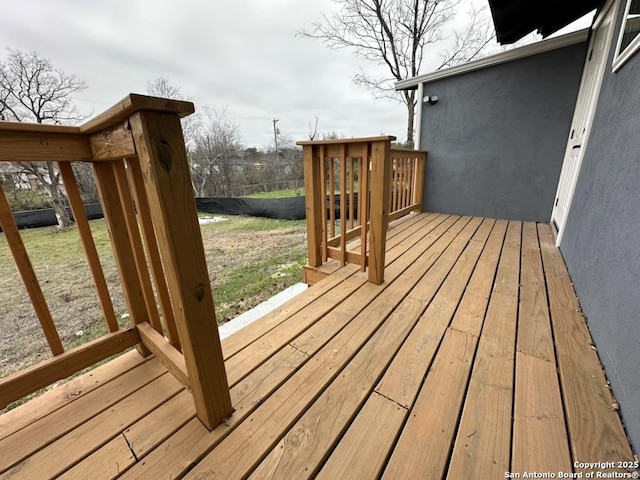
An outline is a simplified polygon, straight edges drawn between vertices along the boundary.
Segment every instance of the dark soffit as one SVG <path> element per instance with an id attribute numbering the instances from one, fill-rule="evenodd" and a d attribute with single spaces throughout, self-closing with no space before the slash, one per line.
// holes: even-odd
<path id="1" fill-rule="evenodd" d="M 559 0 L 489 0 L 490 7 L 496 31 L 497 41 L 502 44 L 509 44 L 517 41 L 534 30 L 546 37 L 595 9 L 600 9 L 606 0 L 581 0 L 577 1 Z"/>

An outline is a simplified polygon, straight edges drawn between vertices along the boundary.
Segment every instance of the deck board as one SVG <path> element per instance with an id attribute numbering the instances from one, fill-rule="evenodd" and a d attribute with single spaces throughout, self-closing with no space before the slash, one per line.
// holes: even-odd
<path id="1" fill-rule="evenodd" d="M 141 359 L 135 351 L 12 411 L 0 418 L 0 478 L 197 478 L 252 479 L 329 478 L 505 478 L 505 472 L 543 471 L 572 472 L 574 462 L 633 460 L 632 453 L 562 258 L 547 225 L 439 214 L 418 214 L 394 221 L 387 237 L 385 283 L 372 285 L 357 266 L 327 267 L 328 276 L 285 305 L 222 342 L 234 412 L 229 421 L 209 433 L 196 418 L 192 397 L 155 359 Z M 356 241 L 349 248 L 360 249 Z"/>

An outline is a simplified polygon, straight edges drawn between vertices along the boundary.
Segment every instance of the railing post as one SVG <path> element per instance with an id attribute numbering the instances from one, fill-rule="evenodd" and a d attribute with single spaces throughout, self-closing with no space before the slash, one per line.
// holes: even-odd
<path id="1" fill-rule="evenodd" d="M 213 429 L 234 411 L 231 402 L 205 257 L 180 121 L 177 115 L 142 111 L 130 117 L 131 127 L 150 205 L 152 221 L 156 230 L 160 253 L 164 266 L 178 331 L 198 417 L 208 429 Z"/>
<path id="2" fill-rule="evenodd" d="M 369 267 L 368 278 L 371 283 L 380 284 L 384 281 L 384 273 L 386 237 L 388 222 L 391 183 L 391 163 L 390 140 L 371 142 L 371 204 L 370 209 L 372 213 L 370 223 Z"/>
<path id="3" fill-rule="evenodd" d="M 321 241 L 322 237 L 323 221 L 322 209 L 326 207 L 326 196 L 321 187 L 321 163 L 325 159 L 318 159 L 315 154 L 317 151 L 313 145 L 303 145 L 303 155 L 305 187 L 305 197 L 307 232 L 308 258 L 308 263 L 310 267 L 319 267 L 322 263 L 322 256 Z"/>
<path id="4" fill-rule="evenodd" d="M 425 173 L 427 156 L 427 151 L 423 152 L 417 152 L 416 167 L 415 165 L 414 184 L 413 191 L 414 197 L 411 202 L 417 205 L 416 209 L 419 213 L 423 208 L 423 202 Z"/>

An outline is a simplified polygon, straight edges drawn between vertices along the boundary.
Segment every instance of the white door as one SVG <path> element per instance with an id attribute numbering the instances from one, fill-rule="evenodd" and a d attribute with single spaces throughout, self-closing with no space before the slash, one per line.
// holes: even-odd
<path id="1" fill-rule="evenodd" d="M 600 14 L 595 23 L 587 52 L 587 56 L 570 131 L 551 218 L 551 223 L 556 233 L 557 244 L 560 244 L 575 188 L 598 97 L 604 74 L 606 61 L 613 33 L 613 25 L 615 18 L 615 9 L 612 5 L 618 2 L 611 2 L 607 10 Z"/>

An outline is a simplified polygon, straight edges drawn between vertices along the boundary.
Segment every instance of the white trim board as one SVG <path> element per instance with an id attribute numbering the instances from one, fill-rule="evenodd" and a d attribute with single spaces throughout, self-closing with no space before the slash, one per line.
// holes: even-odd
<path id="1" fill-rule="evenodd" d="M 397 82 L 395 85 L 395 90 L 403 90 L 415 88 L 419 85 L 426 82 L 437 80 L 462 74 L 523 58 L 565 47 L 587 41 L 590 28 L 586 28 L 581 30 L 568 34 L 527 45 L 466 63 Z"/>
<path id="2" fill-rule="evenodd" d="M 294 297 L 307 289 L 309 285 L 302 283 L 297 283 L 280 292 L 252 309 L 236 317 L 222 325 L 218 329 L 221 340 L 226 338 L 259 319 L 265 315 L 276 309 Z"/>

